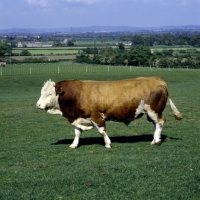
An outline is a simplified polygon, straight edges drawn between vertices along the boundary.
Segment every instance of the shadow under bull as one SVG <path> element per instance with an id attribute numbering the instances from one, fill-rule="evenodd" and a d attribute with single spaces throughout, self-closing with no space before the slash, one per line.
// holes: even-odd
<path id="1" fill-rule="evenodd" d="M 111 136 L 110 138 L 113 144 L 114 143 L 129 143 L 144 142 L 148 142 L 152 140 L 152 135 L 150 134 L 145 134 L 147 135 L 128 136 Z M 81 138 L 80 141 L 80 146 L 89 145 L 98 144 L 104 146 L 104 142 L 102 137 L 93 137 L 91 138 Z M 60 140 L 54 143 L 51 144 L 53 145 L 64 145 L 71 144 L 73 140 L 74 139 L 62 139 L 64 140 Z M 162 140 L 163 142 L 168 138 L 171 140 L 181 140 L 180 138 L 167 137 L 166 135 L 162 135 Z"/>

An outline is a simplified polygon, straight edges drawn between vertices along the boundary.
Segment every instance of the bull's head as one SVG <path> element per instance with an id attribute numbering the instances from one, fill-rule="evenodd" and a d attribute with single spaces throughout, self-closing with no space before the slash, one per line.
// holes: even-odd
<path id="1" fill-rule="evenodd" d="M 58 105 L 58 96 L 56 95 L 55 86 L 55 82 L 54 82 L 50 80 L 48 80 L 48 81 L 44 83 L 43 87 L 41 89 L 41 95 L 39 99 L 36 104 L 36 108 L 40 109 L 44 109 L 47 110 L 51 108 L 51 109 Z"/>

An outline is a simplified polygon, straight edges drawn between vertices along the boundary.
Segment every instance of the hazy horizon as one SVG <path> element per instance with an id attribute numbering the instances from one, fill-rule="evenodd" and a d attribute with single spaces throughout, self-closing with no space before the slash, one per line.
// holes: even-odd
<path id="1" fill-rule="evenodd" d="M 59 28 L 101 26 L 124 26 L 144 28 L 153 27 L 176 26 L 194 25 L 199 26 L 200 24 L 200 0 L 5 0 L 0 0 L 0 29 L 10 29 L 14 28 L 33 29 L 46 29 Z"/>

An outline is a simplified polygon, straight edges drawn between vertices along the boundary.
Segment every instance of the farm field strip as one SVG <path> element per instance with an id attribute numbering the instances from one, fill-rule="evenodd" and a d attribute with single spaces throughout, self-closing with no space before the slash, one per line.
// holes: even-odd
<path id="1" fill-rule="evenodd" d="M 81 50 L 77 49 L 42 49 L 36 48 L 38 49 L 26 49 L 33 55 L 37 55 L 41 54 L 45 55 L 60 54 L 76 54 Z M 14 49 L 13 52 L 15 54 L 19 54 L 19 56 L 22 50 L 20 49 Z"/>

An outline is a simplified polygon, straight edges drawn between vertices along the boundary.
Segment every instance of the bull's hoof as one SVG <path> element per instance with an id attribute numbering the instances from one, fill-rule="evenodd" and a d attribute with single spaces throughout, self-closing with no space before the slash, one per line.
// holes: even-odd
<path id="1" fill-rule="evenodd" d="M 160 138 L 159 140 L 155 142 L 154 139 L 151 143 L 151 145 L 161 145 L 162 141 Z"/>
<path id="2" fill-rule="evenodd" d="M 78 146 L 73 144 L 72 143 L 69 147 L 73 149 L 77 148 Z"/>
<path id="3" fill-rule="evenodd" d="M 105 147 L 107 148 L 111 148 L 111 145 L 110 144 L 106 144 Z"/>

